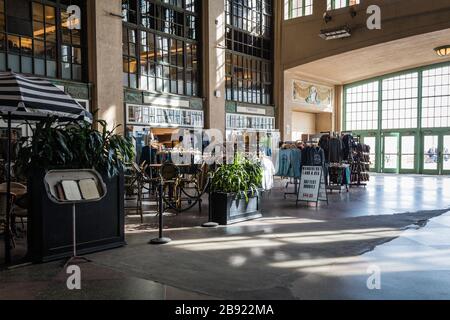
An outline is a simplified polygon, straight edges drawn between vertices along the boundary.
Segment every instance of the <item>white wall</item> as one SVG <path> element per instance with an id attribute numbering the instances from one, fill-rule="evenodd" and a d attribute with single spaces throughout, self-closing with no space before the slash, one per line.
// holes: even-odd
<path id="1" fill-rule="evenodd" d="M 316 114 L 312 113 L 301 112 L 297 112 L 293 111 L 291 119 L 292 119 L 291 125 L 292 131 L 291 139 L 294 141 L 297 140 L 301 140 L 302 134 L 316 134 Z"/>

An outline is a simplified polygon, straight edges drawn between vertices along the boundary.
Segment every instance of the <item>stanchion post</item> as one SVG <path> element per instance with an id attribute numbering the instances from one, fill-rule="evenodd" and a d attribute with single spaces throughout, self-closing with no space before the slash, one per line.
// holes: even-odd
<path id="1" fill-rule="evenodd" d="M 155 245 L 167 244 L 173 240 L 169 239 L 171 238 L 163 237 L 163 217 L 164 213 L 163 192 L 163 182 L 161 181 L 159 185 L 158 205 L 159 223 L 159 238 L 152 239 L 149 243 Z"/>
<path id="2" fill-rule="evenodd" d="M 208 190 L 208 222 L 202 224 L 202 227 L 209 228 L 214 228 L 219 226 L 219 224 L 215 222 L 213 222 L 212 214 L 212 210 L 211 205 L 212 207 L 211 194 L 211 185 L 209 182 Z M 210 182 L 212 181 L 208 181 Z"/>

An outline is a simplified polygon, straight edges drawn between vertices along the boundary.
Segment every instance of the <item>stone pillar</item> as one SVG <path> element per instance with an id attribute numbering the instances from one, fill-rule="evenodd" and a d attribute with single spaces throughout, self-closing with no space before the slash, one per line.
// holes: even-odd
<path id="1" fill-rule="evenodd" d="M 339 86 L 335 86 L 335 96 L 334 103 L 335 105 L 333 114 L 334 118 L 334 131 L 339 131 L 339 132 L 343 130 L 343 122 L 342 124 L 343 119 L 342 115 L 343 109 L 343 86 L 341 85 L 337 85 Z"/>
<path id="2" fill-rule="evenodd" d="M 204 74 L 205 119 L 205 128 L 218 129 L 225 133 L 225 37 L 225 12 L 224 1 L 212 0 L 203 1 L 203 41 L 204 47 L 203 54 L 204 58 L 203 62 Z"/>
<path id="3" fill-rule="evenodd" d="M 285 119 L 286 115 L 290 121 L 291 118 L 290 111 L 285 109 L 284 101 L 285 97 L 284 89 L 284 67 L 282 63 L 282 30 L 284 18 L 284 1 L 273 0 L 274 7 L 273 16 L 273 33 L 274 67 L 273 92 L 273 102 L 275 106 L 276 118 L 276 123 L 277 127 L 280 131 L 282 141 L 290 138 L 290 129 L 291 123 L 286 123 Z M 286 126 L 289 125 L 289 128 Z"/>
<path id="4" fill-rule="evenodd" d="M 106 120 L 110 128 L 117 125 L 122 125 L 117 132 L 123 132 L 125 123 L 124 114 L 124 104 L 122 76 L 122 35 L 121 0 L 90 0 L 88 3 L 88 19 L 89 23 L 88 30 L 89 62 L 89 80 L 93 84 L 92 109 L 95 113 L 97 109 L 96 119 Z"/>

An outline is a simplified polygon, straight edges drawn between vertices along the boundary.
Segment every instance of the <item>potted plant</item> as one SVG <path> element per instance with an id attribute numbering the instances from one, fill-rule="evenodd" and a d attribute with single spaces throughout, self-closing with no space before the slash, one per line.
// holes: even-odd
<path id="1" fill-rule="evenodd" d="M 102 176 L 107 188 L 107 195 L 99 202 L 80 204 L 77 208 L 77 232 L 78 252 L 82 254 L 120 246 L 125 244 L 124 230 L 124 182 L 123 171 L 127 163 L 131 162 L 134 157 L 134 148 L 131 140 L 115 133 L 115 128 L 108 131 L 106 121 L 98 121 L 99 131 L 86 122 L 79 123 L 61 124 L 54 118 L 49 118 L 36 124 L 32 137 L 21 139 L 16 166 L 18 174 L 27 179 L 29 207 L 28 214 L 28 251 L 31 260 L 35 262 L 47 261 L 62 258 L 70 255 L 71 249 L 71 210 L 69 206 L 55 204 L 47 196 L 43 180 L 47 171 L 55 169 L 96 169 Z"/>
<path id="2" fill-rule="evenodd" d="M 213 221 L 223 225 L 231 224 L 261 217 L 260 204 L 260 189 L 262 185 L 263 174 L 261 165 L 257 162 L 246 159 L 241 156 L 237 155 L 232 164 L 225 164 L 219 167 L 213 174 L 211 182 L 210 210 Z"/>

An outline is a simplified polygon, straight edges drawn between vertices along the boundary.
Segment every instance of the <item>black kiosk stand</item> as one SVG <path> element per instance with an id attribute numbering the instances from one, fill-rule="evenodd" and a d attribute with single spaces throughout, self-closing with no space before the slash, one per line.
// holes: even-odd
<path id="1" fill-rule="evenodd" d="M 94 170 L 51 170 L 45 175 L 44 182 L 48 197 L 55 203 L 61 205 L 72 205 L 72 240 L 73 250 L 72 257 L 66 262 L 65 266 L 74 261 L 75 260 L 82 260 L 87 262 L 91 262 L 86 258 L 77 256 L 76 220 L 76 205 L 99 201 L 105 197 L 107 192 L 106 186 L 98 172 Z M 93 180 L 97 189 L 89 196 L 82 197 L 76 200 L 75 199 L 67 200 L 62 198 L 57 191 L 57 186 L 65 181 L 78 182 L 83 181 Z M 81 196 L 83 193 L 79 189 Z"/>

